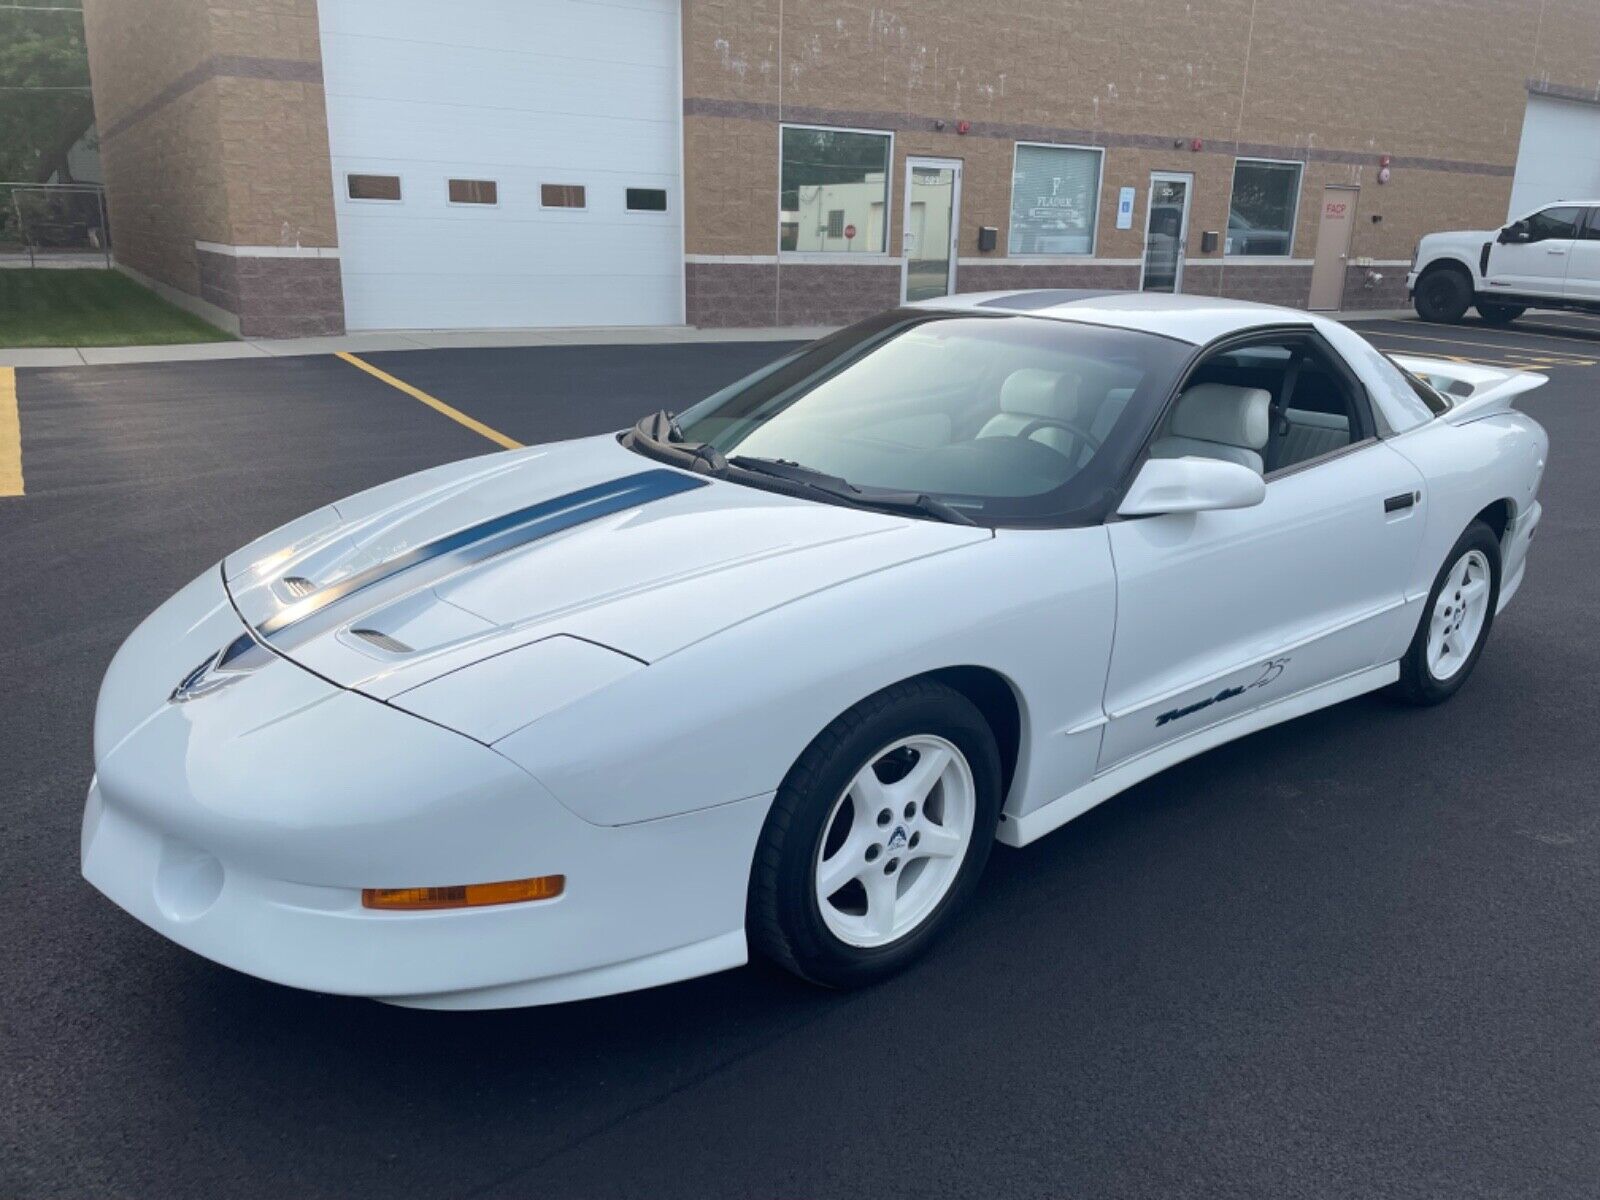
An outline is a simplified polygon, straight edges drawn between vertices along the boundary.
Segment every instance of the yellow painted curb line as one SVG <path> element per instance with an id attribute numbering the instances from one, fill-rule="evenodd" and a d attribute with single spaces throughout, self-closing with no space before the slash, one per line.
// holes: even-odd
<path id="1" fill-rule="evenodd" d="M 0 366 L 0 497 L 24 495 L 20 424 L 14 368 Z"/>
<path id="2" fill-rule="evenodd" d="M 523 444 L 471 417 L 450 405 L 347 352 L 336 352 L 336 356 L 349 364 L 430 407 L 456 422 L 506 449 L 520 449 Z"/>

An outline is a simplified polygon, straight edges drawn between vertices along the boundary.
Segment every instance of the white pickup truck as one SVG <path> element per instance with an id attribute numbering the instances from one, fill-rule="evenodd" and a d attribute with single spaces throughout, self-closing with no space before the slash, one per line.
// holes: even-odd
<path id="1" fill-rule="evenodd" d="M 1529 307 L 1600 311 L 1600 199 L 1554 202 L 1513 221 L 1499 230 L 1438 232 L 1420 239 L 1406 286 L 1419 315 L 1426 321 L 1453 323 L 1461 319 L 1469 307 L 1475 307 L 1484 320 L 1495 325 L 1513 321 Z"/>

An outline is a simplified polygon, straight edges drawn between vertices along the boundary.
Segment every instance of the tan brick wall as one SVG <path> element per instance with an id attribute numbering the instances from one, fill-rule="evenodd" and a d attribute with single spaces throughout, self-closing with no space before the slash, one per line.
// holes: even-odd
<path id="1" fill-rule="evenodd" d="M 232 246 L 336 246 L 316 0 L 239 0 L 229 3 L 184 0 L 86 0 L 85 22 L 115 251 L 119 261 L 163 283 L 212 300 L 225 293 L 250 311 L 259 311 L 249 292 L 249 280 L 266 277 L 247 266 L 239 275 L 242 289 L 204 286 L 196 240 Z M 328 326 L 327 264 L 295 266 L 293 259 L 272 268 L 274 299 L 280 308 L 294 306 L 293 288 L 281 286 L 281 276 L 299 271 L 318 300 L 313 316 L 320 328 Z"/>
<path id="2" fill-rule="evenodd" d="M 1235 151 L 1305 159 L 1293 259 L 1312 258 L 1323 186 L 1337 182 L 1361 187 L 1351 255 L 1385 260 L 1408 259 L 1418 236 L 1433 229 L 1496 225 L 1505 215 L 1530 78 L 1589 87 L 1600 79 L 1600 17 L 1593 0 L 1162 0 L 1136 5 L 1090 0 L 999 0 L 978 10 L 946 0 L 871 6 L 840 0 L 784 0 L 760 0 L 684 0 L 686 250 L 693 255 L 774 254 L 779 118 L 896 130 L 889 248 L 900 245 L 905 155 L 931 154 L 965 161 L 960 254 L 973 258 L 978 226 L 997 225 L 1004 259 L 1009 218 L 1012 147 L 1017 140 L 1107 143 L 1096 258 L 1138 258 L 1150 170 L 1181 171 L 1195 175 L 1188 254 L 1199 259 L 1201 233 L 1225 230 Z M 1118 187 L 1139 189 L 1134 229 L 1113 228 Z M 1232 292 L 1228 265 L 1193 276 Z M 1397 159 L 1388 185 L 1375 180 L 1381 153 Z M 954 131 L 963 118 L 975 127 L 965 138 Z M 986 285 L 1007 273 L 981 272 Z"/>

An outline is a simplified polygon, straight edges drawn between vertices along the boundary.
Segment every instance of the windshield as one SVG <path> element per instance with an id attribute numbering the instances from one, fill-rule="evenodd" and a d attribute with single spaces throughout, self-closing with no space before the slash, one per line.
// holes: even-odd
<path id="1" fill-rule="evenodd" d="M 1193 347 L 1154 335 L 1021 315 L 977 315 L 901 310 L 861 323 L 799 350 L 687 410 L 678 420 L 684 443 L 704 443 L 731 461 L 780 460 L 871 490 L 927 495 L 984 524 L 1059 524 L 1099 520 Z"/>

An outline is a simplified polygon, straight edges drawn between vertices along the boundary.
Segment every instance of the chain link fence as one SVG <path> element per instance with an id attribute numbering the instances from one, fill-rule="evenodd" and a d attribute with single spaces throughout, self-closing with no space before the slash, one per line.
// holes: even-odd
<path id="1" fill-rule="evenodd" d="M 88 264 L 111 266 L 111 247 L 103 187 L 96 184 L 43 184 L 0 181 L 0 265 L 7 263 L 26 266 Z"/>

